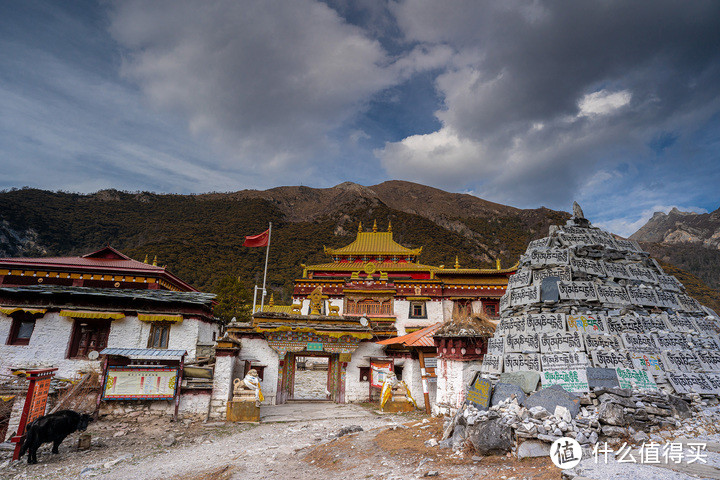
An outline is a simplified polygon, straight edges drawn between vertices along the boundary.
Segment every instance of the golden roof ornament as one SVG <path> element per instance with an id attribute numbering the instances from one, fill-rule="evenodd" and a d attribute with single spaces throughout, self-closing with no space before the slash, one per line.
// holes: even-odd
<path id="1" fill-rule="evenodd" d="M 358 231 L 358 233 L 362 233 L 363 231 L 362 226 L 362 222 L 359 222 Z"/>
<path id="2" fill-rule="evenodd" d="M 457 269 L 461 268 L 460 267 L 459 260 L 458 256 L 456 256 L 454 268 Z"/>
<path id="3" fill-rule="evenodd" d="M 268 306 L 274 306 L 274 295 L 272 292 L 271 295 Z"/>
<path id="4" fill-rule="evenodd" d="M 392 225 L 390 220 L 389 219 L 387 231 L 388 233 L 392 233 Z"/>
<path id="5" fill-rule="evenodd" d="M 373 226 L 373 230 L 372 228 L 373 233 L 377 233 L 377 221 L 375 219 Z"/>
<path id="6" fill-rule="evenodd" d="M 146 254 L 144 259 L 143 262 L 143 263 L 148 264 L 148 254 Z"/>
<path id="7" fill-rule="evenodd" d="M 153 266 L 157 266 L 157 255 L 155 255 L 152 263 Z"/>
<path id="8" fill-rule="evenodd" d="M 496 268 L 497 270 L 501 270 L 501 261 L 498 257 L 496 260 Z"/>

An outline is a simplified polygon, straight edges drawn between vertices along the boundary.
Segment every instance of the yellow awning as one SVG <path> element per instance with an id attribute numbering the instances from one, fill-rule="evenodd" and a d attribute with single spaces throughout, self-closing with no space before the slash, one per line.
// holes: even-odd
<path id="1" fill-rule="evenodd" d="M 4 314 L 9 315 L 18 311 L 22 311 L 33 314 L 43 314 L 48 310 L 44 309 L 33 308 L 17 307 L 0 307 L 0 312 Z"/>
<path id="2" fill-rule="evenodd" d="M 152 314 L 138 314 L 138 319 L 142 321 L 149 322 L 154 322 L 158 321 L 171 322 L 182 323 L 183 319 L 182 315 L 174 315 Z"/>
<path id="3" fill-rule="evenodd" d="M 78 318 L 110 319 L 114 319 L 115 320 L 124 318 L 126 314 L 119 312 L 88 311 L 74 310 L 61 310 L 59 313 L 60 316 Z"/>

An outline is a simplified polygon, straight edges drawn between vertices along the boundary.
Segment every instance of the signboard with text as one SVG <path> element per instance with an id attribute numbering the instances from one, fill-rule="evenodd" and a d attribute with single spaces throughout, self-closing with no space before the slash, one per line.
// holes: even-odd
<path id="1" fill-rule="evenodd" d="M 177 386 L 178 368 L 174 367 L 123 367 L 109 366 L 107 369 L 102 398 L 104 400 L 168 400 L 174 398 Z"/>

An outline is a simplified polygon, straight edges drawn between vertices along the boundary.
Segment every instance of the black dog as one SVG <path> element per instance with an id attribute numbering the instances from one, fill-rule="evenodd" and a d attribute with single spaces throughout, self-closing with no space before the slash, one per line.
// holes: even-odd
<path id="1" fill-rule="evenodd" d="M 36 455 L 37 449 L 44 443 L 53 442 L 52 453 L 57 454 L 59 446 L 66 437 L 76 431 L 85 431 L 88 425 L 92 420 L 91 416 L 87 414 L 83 414 L 70 410 L 62 410 L 39 418 L 27 425 L 26 432 L 26 437 L 20 452 L 20 458 L 28 450 L 28 464 L 38 464 Z"/>

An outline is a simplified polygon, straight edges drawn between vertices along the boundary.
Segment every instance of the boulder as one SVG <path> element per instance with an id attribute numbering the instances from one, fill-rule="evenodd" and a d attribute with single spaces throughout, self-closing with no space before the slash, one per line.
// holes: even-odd
<path id="1" fill-rule="evenodd" d="M 341 428 L 337 435 L 338 438 L 348 434 L 363 431 L 362 427 L 358 425 L 352 425 L 350 426 L 346 426 Z"/>
<path id="2" fill-rule="evenodd" d="M 511 384 L 519 386 L 527 395 L 535 391 L 540 380 L 540 376 L 539 372 L 531 371 L 520 371 L 518 372 L 506 372 L 500 375 L 499 383 Z"/>
<path id="3" fill-rule="evenodd" d="M 461 425 L 456 425 L 452 435 L 451 440 L 452 448 L 456 450 L 464 448 L 465 441 L 465 437 L 466 427 Z"/>
<path id="4" fill-rule="evenodd" d="M 467 437 L 472 443 L 477 453 L 481 455 L 498 454 L 509 452 L 513 444 L 513 440 L 512 429 L 507 425 L 502 424 L 500 419 L 493 419 L 467 428 Z"/>
<path id="5" fill-rule="evenodd" d="M 522 388 L 514 384 L 506 383 L 499 383 L 495 385 L 491 401 L 491 406 L 494 406 L 505 400 L 510 399 L 513 394 L 515 394 L 518 402 L 522 406 L 527 397 Z"/>
<path id="6" fill-rule="evenodd" d="M 624 407 L 631 408 L 637 408 L 635 403 L 630 399 L 626 397 L 619 396 L 611 393 L 604 393 L 597 398 L 602 403 L 613 403 L 618 404 Z"/>
<path id="7" fill-rule="evenodd" d="M 627 424 L 627 419 L 622 406 L 618 404 L 608 402 L 609 403 L 602 403 L 598 409 L 599 418 L 603 423 L 611 425 L 621 426 Z"/>
<path id="8" fill-rule="evenodd" d="M 529 440 L 520 444 L 517 450 L 517 459 L 540 457 L 549 456 L 550 452 L 550 444 L 541 441 L 533 440 Z"/>
<path id="9" fill-rule="evenodd" d="M 622 437 L 627 435 L 627 430 L 621 427 L 608 425 L 602 426 L 602 433 L 607 436 L 612 437 Z"/>
<path id="10" fill-rule="evenodd" d="M 542 389 L 534 393 L 527 398 L 524 405 L 529 409 L 536 406 L 541 406 L 549 412 L 555 412 L 555 408 L 559 405 L 565 407 L 570 413 L 572 418 L 576 417 L 580 409 L 580 397 L 572 393 L 568 392 L 558 385 L 555 385 Z"/>
<path id="11" fill-rule="evenodd" d="M 692 417 L 692 412 L 690 406 L 687 402 L 680 398 L 673 395 L 669 395 L 668 402 L 672 408 L 674 415 L 682 419 L 687 419 Z"/>

